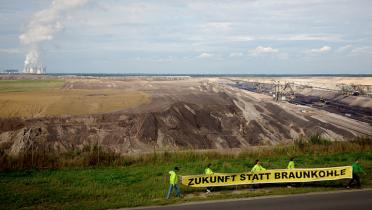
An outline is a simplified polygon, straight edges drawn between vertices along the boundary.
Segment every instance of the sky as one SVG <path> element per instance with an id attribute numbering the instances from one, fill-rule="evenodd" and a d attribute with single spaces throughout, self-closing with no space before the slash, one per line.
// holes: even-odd
<path id="1" fill-rule="evenodd" d="M 205 74 L 372 74 L 372 1 L 366 0 L 145 0 L 0 0 L 0 69 L 23 69 L 26 54 L 37 51 L 39 61 L 46 65 L 48 73 L 136 73 Z"/>

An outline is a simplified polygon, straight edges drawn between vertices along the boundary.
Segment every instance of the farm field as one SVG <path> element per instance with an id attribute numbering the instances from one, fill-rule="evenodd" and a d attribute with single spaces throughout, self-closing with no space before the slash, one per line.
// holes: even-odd
<path id="1" fill-rule="evenodd" d="M 139 105 L 148 101 L 147 95 L 139 91 L 135 91 L 115 89 L 101 89 L 97 90 L 91 89 L 62 89 L 63 81 L 57 80 L 32 80 L 22 81 L 0 81 L 0 107 L 1 105 L 0 117 L 10 118 L 11 117 L 36 117 L 91 114 L 114 111 Z"/>
<path id="2" fill-rule="evenodd" d="M 43 90 L 58 89 L 62 87 L 64 83 L 64 80 L 51 79 L 45 80 L 39 80 L 22 79 L 18 80 L 0 80 L 0 93 L 17 92 L 28 92 L 38 90 Z"/>

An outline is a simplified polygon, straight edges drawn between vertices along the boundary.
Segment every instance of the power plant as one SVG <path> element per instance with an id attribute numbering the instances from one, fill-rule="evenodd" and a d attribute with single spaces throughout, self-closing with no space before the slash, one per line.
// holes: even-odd
<path id="1" fill-rule="evenodd" d="M 46 66 L 45 66 L 42 64 L 26 64 L 24 68 L 23 73 L 34 74 L 45 74 L 46 72 Z"/>

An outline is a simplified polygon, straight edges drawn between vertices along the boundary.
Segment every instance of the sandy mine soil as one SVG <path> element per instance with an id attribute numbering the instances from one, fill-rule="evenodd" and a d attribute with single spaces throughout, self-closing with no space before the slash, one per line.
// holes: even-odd
<path id="1" fill-rule="evenodd" d="M 252 78 L 242 77 L 237 80 L 250 81 L 257 81 L 267 83 L 271 83 L 272 81 L 289 82 L 293 82 L 297 84 L 314 86 L 315 87 L 334 89 L 338 89 L 340 85 L 372 85 L 372 77 L 256 77 Z M 238 78 L 229 78 L 232 79 L 236 79 Z"/>
<path id="2" fill-rule="evenodd" d="M 337 92 L 338 84 L 355 84 L 372 85 L 372 77 L 354 78 L 339 77 L 331 78 L 274 78 L 276 80 L 296 82 L 295 83 L 336 89 L 332 92 L 320 92 L 314 89 L 299 90 L 298 96 L 311 98 L 312 102 L 300 104 L 283 101 L 274 101 L 270 94 L 252 92 L 233 85 L 240 81 L 255 81 L 270 82 L 273 78 L 248 78 L 162 77 L 60 77 L 52 79 L 64 80 L 63 84 L 58 89 L 0 93 L 0 103 L 3 107 L 0 112 L 0 150 L 8 154 L 15 155 L 32 147 L 40 150 L 62 152 L 85 149 L 99 143 L 103 149 L 124 154 L 158 150 L 189 149 L 214 149 L 245 148 L 258 145 L 267 145 L 286 144 L 301 136 L 320 135 L 336 140 L 348 140 L 361 136 L 372 136 L 371 102 L 372 98 L 365 96 L 349 96 L 341 95 Z M 328 104 L 318 105 L 319 98 L 327 96 Z M 51 79 L 45 76 L 37 79 Z M 39 107 L 33 110 L 26 107 Z M 352 114 L 344 112 L 350 109 Z M 344 107 L 340 110 L 333 107 Z"/>

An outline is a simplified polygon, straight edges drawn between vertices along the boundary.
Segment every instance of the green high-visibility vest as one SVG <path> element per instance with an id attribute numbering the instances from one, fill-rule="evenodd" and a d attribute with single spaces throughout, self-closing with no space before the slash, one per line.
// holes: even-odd
<path id="1" fill-rule="evenodd" d="M 206 168 L 205 171 L 206 176 L 207 175 L 210 175 L 214 173 L 210 168 Z"/>
<path id="2" fill-rule="evenodd" d="M 258 164 L 257 164 L 252 168 L 251 172 L 256 172 L 266 170 L 265 168 Z"/>
<path id="3" fill-rule="evenodd" d="M 177 175 L 175 171 L 169 171 L 170 177 L 170 184 L 172 184 L 173 185 L 178 183 L 178 179 Z"/>
<path id="4" fill-rule="evenodd" d="M 288 167 L 286 168 L 290 169 L 294 169 L 295 167 L 294 161 L 290 161 L 288 164 Z"/>

